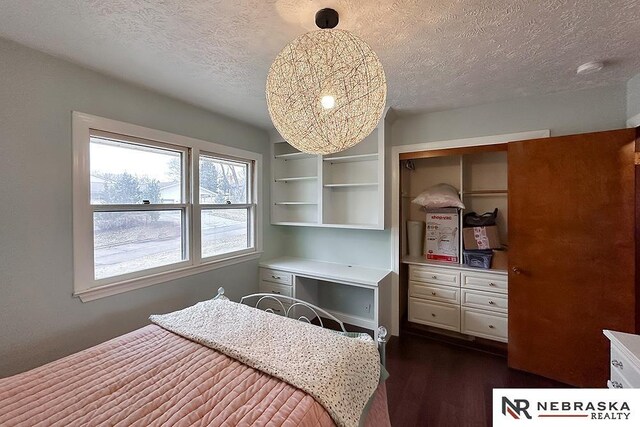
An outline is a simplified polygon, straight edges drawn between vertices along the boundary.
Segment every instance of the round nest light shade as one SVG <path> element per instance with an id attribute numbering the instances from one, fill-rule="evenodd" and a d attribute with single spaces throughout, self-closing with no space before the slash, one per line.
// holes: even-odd
<path id="1" fill-rule="evenodd" d="M 328 154 L 345 150 L 359 143 L 375 129 L 382 115 L 386 100 L 386 81 L 383 67 L 377 56 L 365 42 L 347 31 L 335 29 L 321 29 L 304 34 L 295 39 L 279 53 L 269 71 L 266 88 L 268 111 L 277 130 L 288 143 L 303 152 L 315 154 Z"/>

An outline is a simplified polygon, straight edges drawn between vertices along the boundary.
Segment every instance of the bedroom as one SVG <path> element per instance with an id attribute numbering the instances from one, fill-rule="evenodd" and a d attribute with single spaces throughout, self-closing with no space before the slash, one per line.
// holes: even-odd
<path id="1" fill-rule="evenodd" d="M 633 197 L 612 184 L 614 161 L 594 147 L 582 151 L 571 136 L 635 128 L 640 125 L 640 4 L 636 1 L 402 1 L 396 2 L 296 1 L 249 2 L 72 1 L 0 1 L 0 285 L 0 382 L 149 325 L 149 315 L 170 313 L 212 298 L 222 286 L 231 301 L 264 290 L 285 292 L 295 287 L 295 296 L 340 314 L 345 323 L 373 332 L 378 324 L 387 327 L 388 405 L 392 425 L 484 425 L 492 420 L 491 389 L 500 387 L 607 386 L 610 365 L 609 342 L 601 329 L 640 333 L 635 266 L 636 222 Z M 77 233 L 73 229 L 103 213 L 77 207 L 76 185 L 99 189 L 101 179 L 78 179 L 84 131 L 90 133 L 98 146 L 112 134 L 129 136 L 128 144 L 155 140 L 154 150 L 138 150 L 136 162 L 118 153 L 134 151 L 106 141 L 101 147 L 116 151 L 100 173 L 122 174 L 122 163 L 143 172 L 153 156 L 168 153 L 183 161 L 178 180 L 185 186 L 199 169 L 185 164 L 200 149 L 221 180 L 242 169 L 251 200 L 229 200 L 235 214 L 214 212 L 209 238 L 214 246 L 213 263 L 176 272 L 173 263 L 154 278 L 119 260 L 135 275 L 128 280 L 95 280 L 93 232 Z M 496 317 L 509 319 L 508 343 L 461 333 L 462 286 L 455 288 L 454 302 L 433 301 L 432 306 L 454 310 L 453 330 L 409 321 L 410 288 L 406 221 L 424 221 L 423 213 L 404 196 L 417 196 L 431 184 L 448 183 L 464 192 L 466 166 L 484 155 L 500 158 L 496 169 L 508 194 L 465 198 L 480 215 L 500 206 L 503 245 L 509 244 L 507 280 L 509 310 Z M 386 115 L 370 138 L 350 149 L 351 155 L 370 159 L 356 162 L 326 160 L 320 156 L 285 160 L 295 149 L 284 146 L 269 115 L 265 91 L 269 70 L 279 52 L 298 36 L 317 29 L 313 15 L 326 6 L 339 11 L 338 27 L 363 39 L 379 57 L 387 78 Z M 160 221 L 167 226 L 156 235 L 164 242 L 168 231 L 179 243 L 172 253 L 182 262 L 192 262 L 203 236 L 181 222 L 189 207 L 169 186 L 170 166 L 159 178 Z M 515 169 L 524 160 L 500 149 L 525 146 L 515 139 L 547 138 L 567 144 L 570 158 L 592 153 L 571 168 L 561 168 L 553 185 L 534 185 L 530 178 L 556 157 L 543 155 L 565 146 L 534 153 L 541 167 Z M 537 261 L 556 261 L 549 269 L 563 281 L 555 298 L 552 289 L 535 301 L 514 287 L 532 267 L 514 261 L 511 255 L 528 248 Z M 547 244 L 518 246 L 518 228 L 545 220 L 544 212 L 565 206 L 576 221 L 555 226 Z M 602 203 L 611 192 L 604 222 L 593 212 L 571 176 L 586 180 L 601 178 L 593 203 Z M 216 223 L 244 223 L 234 231 L 246 239 L 244 248 L 216 245 Z M 438 179 L 403 190 L 412 177 L 429 176 L 429 164 L 440 161 Z M 215 201 L 216 193 L 201 185 L 191 187 L 203 204 Z M 573 356 L 583 368 L 573 376 L 552 370 L 549 365 L 565 368 Z M 588 249 L 553 246 L 566 232 Z M 136 209 L 145 213 L 138 232 L 155 220 L 154 203 Z M 513 356 L 536 353 L 546 355 L 553 348 L 563 354 L 514 362 Z M 549 348 L 535 340 L 521 341 L 533 335 L 562 337 Z M 431 387 L 457 390 L 459 395 L 430 394 Z M 488 154 L 461 151 L 479 146 L 496 148 Z M 579 66 L 597 61 L 592 73 L 576 73 Z M 581 292 L 575 281 L 590 280 L 591 292 Z M 470 190 L 506 190 L 491 182 Z M 626 172 L 620 179 L 633 188 L 633 176 Z M 621 286 L 610 294 L 600 282 Z M 462 266 L 444 267 L 457 269 L 453 276 L 462 281 Z M 522 299 L 532 301 L 527 310 L 517 308 Z M 537 195 L 514 189 L 531 186 Z M 619 251 L 617 260 L 600 252 Z M 433 292 L 449 288 L 436 281 Z M 587 173 L 605 166 L 608 173 Z M 301 267 L 300 260 L 319 262 Z M 153 268 L 167 267 L 163 258 Z M 210 211 L 225 209 L 213 202 Z"/>

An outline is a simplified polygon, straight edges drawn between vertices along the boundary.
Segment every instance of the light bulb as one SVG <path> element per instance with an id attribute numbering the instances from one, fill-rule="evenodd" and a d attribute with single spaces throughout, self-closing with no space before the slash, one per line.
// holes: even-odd
<path id="1" fill-rule="evenodd" d="M 330 95 L 326 95 L 322 96 L 321 101 L 320 101 L 323 108 L 328 110 L 334 108 L 335 104 L 335 100 L 334 96 Z"/>

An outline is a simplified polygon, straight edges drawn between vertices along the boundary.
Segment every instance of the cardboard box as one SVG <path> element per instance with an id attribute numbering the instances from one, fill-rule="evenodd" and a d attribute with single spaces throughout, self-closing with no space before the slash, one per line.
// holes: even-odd
<path id="1" fill-rule="evenodd" d="M 425 247 L 426 259 L 455 263 L 459 262 L 460 258 L 459 223 L 459 213 L 457 209 L 442 209 L 440 210 L 428 211 L 426 215 L 426 228 Z"/>
<path id="2" fill-rule="evenodd" d="M 479 249 L 498 249 L 501 247 L 498 230 L 498 226 L 486 226 L 484 227 L 469 227 L 463 229 L 463 233 L 464 249 L 470 250 Z"/>
<path id="3" fill-rule="evenodd" d="M 505 248 L 501 250 L 493 250 L 493 255 L 491 265 L 491 269 L 496 270 L 501 270 L 505 271 L 508 270 L 508 252 Z"/>

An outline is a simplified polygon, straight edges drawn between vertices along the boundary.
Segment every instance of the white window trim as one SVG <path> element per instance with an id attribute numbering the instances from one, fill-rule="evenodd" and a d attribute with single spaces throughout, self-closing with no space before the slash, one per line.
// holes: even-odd
<path id="1" fill-rule="evenodd" d="M 262 186 L 259 178 L 262 172 L 262 154 L 157 130 L 74 111 L 72 117 L 73 181 L 73 211 L 74 295 L 85 302 L 169 281 L 215 269 L 259 258 L 262 252 Z M 192 173 L 190 177 L 191 182 L 193 214 L 190 226 L 192 239 L 188 242 L 191 259 L 185 263 L 174 264 L 169 271 L 148 270 L 149 274 L 142 277 L 128 278 L 124 276 L 120 281 L 102 285 L 97 285 L 94 279 L 93 244 L 93 221 L 90 207 L 90 188 L 89 141 L 91 130 L 119 134 L 174 145 L 182 146 L 191 149 Z M 200 211 L 198 184 L 199 180 L 199 167 L 192 167 L 199 157 L 200 150 L 204 155 L 214 153 L 218 155 L 253 161 L 255 166 L 250 178 L 255 206 L 255 214 L 251 226 L 255 231 L 254 248 L 235 252 L 205 259 L 201 258 L 199 229 Z"/>

